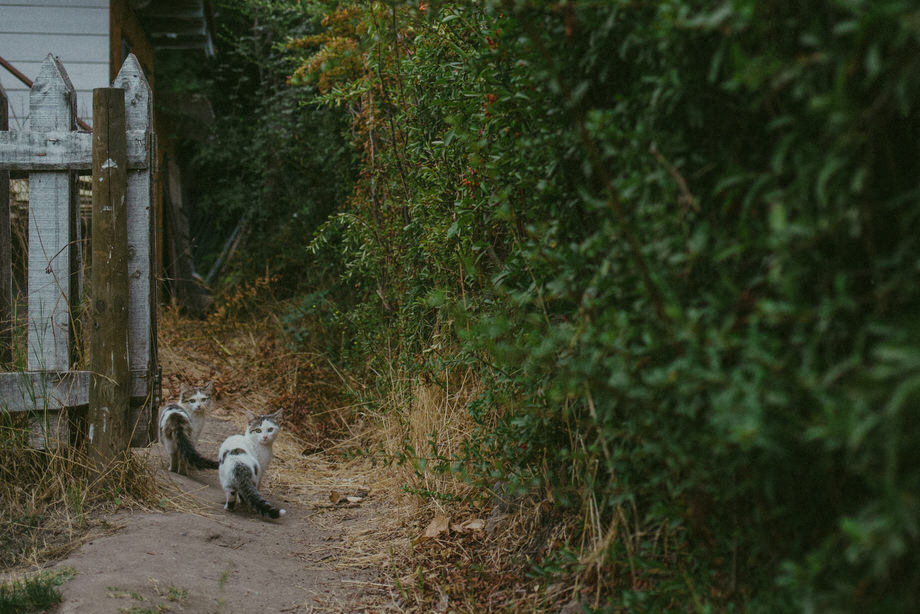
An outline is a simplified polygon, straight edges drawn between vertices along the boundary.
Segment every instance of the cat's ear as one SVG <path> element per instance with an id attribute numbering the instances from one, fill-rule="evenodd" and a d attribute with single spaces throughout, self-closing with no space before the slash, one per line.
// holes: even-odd
<path id="1" fill-rule="evenodd" d="M 254 413 L 246 409 L 245 414 L 247 422 L 248 423 L 252 423 L 257 417 Z"/>
<path id="2" fill-rule="evenodd" d="M 212 393 L 213 389 L 213 381 L 209 381 L 206 385 L 201 388 L 202 391 L 209 395 Z"/>
<path id="3" fill-rule="evenodd" d="M 278 410 L 273 413 L 268 415 L 268 419 L 269 418 L 276 422 L 280 424 L 280 421 L 282 417 L 283 412 L 283 408 L 279 408 Z"/>

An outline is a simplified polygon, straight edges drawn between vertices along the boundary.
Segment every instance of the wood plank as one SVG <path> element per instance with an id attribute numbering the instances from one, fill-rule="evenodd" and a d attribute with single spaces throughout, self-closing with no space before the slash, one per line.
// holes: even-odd
<path id="1" fill-rule="evenodd" d="M 4 0 L 0 5 L 6 6 L 9 5 L 22 5 L 50 7 L 72 7 L 107 8 L 109 4 L 109 0 Z"/>
<path id="2" fill-rule="evenodd" d="M 12 248 L 10 213 L 9 172 L 0 170 L 0 365 L 12 363 L 12 339 L 13 317 L 11 256 Z M 0 130 L 5 131 L 9 129 L 9 112 L 7 94 L 0 82 Z"/>
<path id="3" fill-rule="evenodd" d="M 153 165 L 149 164 L 146 168 L 128 171 L 126 188 L 128 231 L 128 297 L 129 301 L 128 334 L 129 363 L 132 370 L 145 370 L 151 373 L 151 382 L 155 379 L 158 371 L 156 341 L 156 289 L 154 252 L 152 248 L 156 241 L 155 211 L 152 205 Z M 125 90 L 126 123 L 130 134 L 151 133 L 153 113 L 151 90 L 137 57 L 129 53 L 113 84 Z M 156 439 L 157 395 L 154 391 L 150 401 L 140 408 L 134 421 L 136 425 L 132 445 L 143 446 Z M 146 141 L 149 159 L 154 160 L 154 142 L 152 138 Z"/>
<path id="4" fill-rule="evenodd" d="M 151 246 L 154 242 L 153 210 L 151 206 L 152 170 L 149 166 L 145 169 L 128 171 L 126 188 L 127 208 L 129 293 L 129 361 L 132 369 L 150 369 L 153 365 L 153 340 L 155 336 L 152 325 L 155 320 L 155 292 Z M 126 123 L 132 134 L 147 134 L 152 122 L 152 98 L 150 90 L 136 57 L 132 53 L 122 67 L 113 85 L 125 89 Z"/>
<path id="5" fill-rule="evenodd" d="M 28 366 L 30 370 L 65 370 L 69 367 L 70 337 L 70 317 L 69 306 L 71 273 L 69 269 L 71 244 L 69 219 L 70 197 L 72 185 L 67 173 L 32 172 L 29 176 L 29 245 L 28 268 Z"/>
<path id="6" fill-rule="evenodd" d="M 0 170 L 38 170 L 42 171 L 65 170 L 88 170 L 92 168 L 92 134 L 87 132 L 11 132 L 0 132 Z M 147 144 L 148 131 L 144 130 L 135 130 L 127 132 L 127 163 L 129 169 L 144 169 L 148 167 Z"/>
<path id="7" fill-rule="evenodd" d="M 31 448 L 40 450 L 59 449 L 70 441 L 70 426 L 67 411 L 44 410 L 39 413 L 37 412 L 30 416 L 29 422 L 29 434 L 28 443 Z"/>
<path id="8" fill-rule="evenodd" d="M 34 82 L 30 92 L 30 119 L 32 132 L 52 132 L 69 131 L 75 129 L 75 102 L 73 94 L 75 90 L 61 61 L 51 53 L 47 53 L 42 63 L 39 73 Z"/>
<path id="9" fill-rule="evenodd" d="M 0 373 L 0 410 L 11 412 L 54 410 L 87 406 L 89 402 L 90 371 L 48 372 L 43 371 Z M 131 371 L 130 395 L 133 400 L 140 401 L 146 399 L 152 387 L 148 384 L 149 374 L 145 371 Z"/>
<path id="10" fill-rule="evenodd" d="M 71 233 L 71 224 L 74 183 L 70 172 L 31 172 L 30 179 L 28 282 L 28 370 L 67 370 L 70 365 L 71 332 L 70 325 L 71 271 L 73 240 Z M 33 132 L 59 132 L 73 129 L 75 125 L 74 90 L 61 63 L 49 54 L 33 86 L 30 98 L 30 121 Z"/>
<path id="11" fill-rule="evenodd" d="M 128 360 L 128 260 L 126 182 L 127 173 L 125 91 L 120 88 L 99 88 L 94 91 L 93 139 L 92 286 L 91 313 L 93 329 L 90 350 L 90 400 L 87 414 L 89 453 L 99 467 L 104 467 L 127 447 L 130 374 Z"/>

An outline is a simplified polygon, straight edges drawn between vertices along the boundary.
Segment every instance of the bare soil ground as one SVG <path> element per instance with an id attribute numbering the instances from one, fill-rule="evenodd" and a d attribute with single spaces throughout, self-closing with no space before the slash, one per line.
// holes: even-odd
<path id="1" fill-rule="evenodd" d="M 246 410 L 264 414 L 284 407 L 283 429 L 274 446 L 274 459 L 261 486 L 264 497 L 288 511 L 280 520 L 266 520 L 239 506 L 233 513 L 223 510 L 224 496 L 215 470 L 193 471 L 187 477 L 168 472 L 166 455 L 158 443 L 131 452 L 141 461 L 123 475 L 135 485 L 121 502 L 118 484 L 84 486 L 100 496 L 62 500 L 37 540 L 22 569 L 5 570 L 0 576 L 17 577 L 47 566 L 75 572 L 60 588 L 63 600 L 56 612 L 136 614 L 182 612 L 231 614 L 289 612 L 436 612 L 559 611 L 544 604 L 558 601 L 578 588 L 554 587 L 548 593 L 524 576 L 526 560 L 565 537 L 538 530 L 545 515 L 541 501 L 509 508 L 500 497 L 495 503 L 452 476 L 393 463 L 374 464 L 368 455 L 345 459 L 342 451 L 383 447 L 372 457 L 396 458 L 408 440 L 415 449 L 426 449 L 434 432 L 443 458 L 458 453 L 471 424 L 463 408 L 476 389 L 468 373 L 446 374 L 443 385 L 397 382 L 378 407 L 354 401 L 357 383 L 318 353 L 290 348 L 278 332 L 281 322 L 272 315 L 240 322 L 232 313 L 218 312 L 204 321 L 184 318 L 171 309 L 163 311 L 159 324 L 159 352 L 164 402 L 177 401 L 181 385 L 214 383 L 215 399 L 197 447 L 212 458 L 227 435 L 243 432 Z M 75 493 L 54 482 L 70 498 Z"/>
<path id="2" fill-rule="evenodd" d="M 110 519 L 111 534 L 97 536 L 55 566 L 76 569 L 76 576 L 61 587 L 64 600 L 58 612 L 100 613 L 177 611 L 226 613 L 273 612 L 349 612 L 384 611 L 393 606 L 383 574 L 386 551 L 368 557 L 364 543 L 372 533 L 381 546 L 395 536 L 389 516 L 392 510 L 364 482 L 363 466 L 331 461 L 318 455 L 300 457 L 298 442 L 289 436 L 276 442 L 276 464 L 304 466 L 300 483 L 288 481 L 297 471 L 270 469 L 267 489 L 263 483 L 266 498 L 287 509 L 287 514 L 277 521 L 265 520 L 245 510 L 223 511 L 224 496 L 215 471 L 193 471 L 186 477 L 168 472 L 160 446 L 144 450 L 158 466 L 163 479 L 172 485 L 184 511 L 163 513 L 123 512 Z M 198 448 L 214 458 L 222 439 L 242 429 L 231 419 L 211 418 L 205 427 Z M 329 495 L 334 490 L 344 493 L 370 491 L 360 502 L 332 505 Z"/>
<path id="3" fill-rule="evenodd" d="M 159 443 L 133 452 L 147 457 L 164 487 L 163 512 L 139 510 L 117 512 L 102 519 L 103 530 L 96 530 L 54 567 L 73 568 L 77 574 L 60 588 L 64 599 L 58 612 L 114 613 L 181 612 L 234 614 L 288 612 L 382 612 L 402 609 L 388 579 L 410 548 L 409 531 L 405 497 L 396 486 L 401 479 L 390 469 L 372 465 L 367 459 L 344 460 L 338 447 L 348 432 L 329 438 L 323 427 L 343 412 L 335 393 L 339 381 L 334 373 L 320 371 L 318 358 L 288 353 L 265 326 L 232 326 L 189 320 L 169 310 L 161 316 L 159 337 L 164 402 L 177 400 L 181 384 L 215 383 L 216 398 L 197 446 L 200 452 L 214 459 L 225 436 L 244 431 L 245 409 L 264 414 L 284 406 L 286 423 L 299 425 L 300 436 L 284 429 L 274 444 L 275 457 L 261 486 L 264 497 L 288 511 L 280 520 L 266 520 L 240 506 L 233 513 L 223 510 L 224 496 L 215 470 L 191 471 L 187 478 L 167 471 L 167 460 Z"/>

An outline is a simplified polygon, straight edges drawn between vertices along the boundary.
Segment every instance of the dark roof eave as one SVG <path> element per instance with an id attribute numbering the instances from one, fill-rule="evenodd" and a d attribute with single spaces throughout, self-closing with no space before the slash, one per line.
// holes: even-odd
<path id="1" fill-rule="evenodd" d="M 158 2 L 139 3 L 135 11 L 152 42 L 154 49 L 203 49 L 208 57 L 213 57 L 217 51 L 214 42 L 215 25 L 213 8 L 211 0 L 167 0 Z"/>

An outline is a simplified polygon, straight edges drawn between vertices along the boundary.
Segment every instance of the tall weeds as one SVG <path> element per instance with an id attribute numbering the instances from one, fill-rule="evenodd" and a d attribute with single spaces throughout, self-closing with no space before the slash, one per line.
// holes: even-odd
<path id="1" fill-rule="evenodd" d="M 100 473 L 81 450 L 65 444 L 47 449 L 34 449 L 29 444 L 29 429 L 17 425 L 11 414 L 0 414 L 3 423 L 0 427 L 0 569 L 38 564 L 47 559 L 63 555 L 76 545 L 89 529 L 101 524 L 100 512 L 109 512 L 124 508 L 160 506 L 161 491 L 147 460 L 142 453 L 129 450 Z"/>

